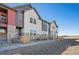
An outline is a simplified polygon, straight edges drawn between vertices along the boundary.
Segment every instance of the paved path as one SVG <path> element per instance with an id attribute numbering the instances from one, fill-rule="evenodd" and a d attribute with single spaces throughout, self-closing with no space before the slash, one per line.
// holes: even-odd
<path id="1" fill-rule="evenodd" d="M 13 44 L 9 46 L 3 47 L 0 48 L 0 54 L 3 55 L 3 54 L 5 55 L 9 54 L 8 55 L 16 54 L 29 55 L 60 55 L 62 52 L 63 54 L 63 52 L 66 48 L 66 46 L 71 46 L 76 45 L 76 42 L 73 40 L 48 40 L 46 41 L 38 41 L 37 43 L 37 41 L 25 44 Z"/>
<path id="2" fill-rule="evenodd" d="M 50 40 L 46 41 L 37 41 L 33 42 L 35 41 L 25 44 L 20 44 L 16 43 L 18 44 L 13 44 L 9 45 L 7 44 L 6 46 L 2 47 L 0 47 L 0 52 L 7 50 L 16 49 L 17 48 L 29 46 L 37 45 L 46 43 L 51 42 L 53 42 L 53 44 L 56 40 L 51 41 L 53 40 Z"/>

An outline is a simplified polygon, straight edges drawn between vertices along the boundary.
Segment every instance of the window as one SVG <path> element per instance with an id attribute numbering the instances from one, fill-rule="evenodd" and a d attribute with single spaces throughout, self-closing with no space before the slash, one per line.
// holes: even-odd
<path id="1" fill-rule="evenodd" d="M 5 21 L 6 20 L 6 16 L 3 16 L 3 20 Z"/>
<path id="2" fill-rule="evenodd" d="M 19 20 L 22 20 L 22 13 L 21 12 L 17 12 L 17 16 L 15 17 Z"/>
<path id="3" fill-rule="evenodd" d="M 46 31 L 47 31 L 47 26 L 45 25 L 43 25 L 43 30 Z"/>
<path id="4" fill-rule="evenodd" d="M 33 35 L 33 30 L 30 30 L 30 35 Z"/>
<path id="5" fill-rule="evenodd" d="M 36 35 L 36 33 L 33 34 Z"/>
<path id="6" fill-rule="evenodd" d="M 30 23 L 33 23 L 33 18 L 30 18 Z"/>
<path id="7" fill-rule="evenodd" d="M 46 37 L 46 34 L 45 35 Z"/>
<path id="8" fill-rule="evenodd" d="M 36 35 L 36 31 L 34 31 L 34 35 Z"/>
<path id="9" fill-rule="evenodd" d="M 0 35 L 6 35 L 6 29 L 2 28 L 0 28 Z"/>
<path id="10" fill-rule="evenodd" d="M 34 24 L 36 24 L 36 19 L 34 19 Z"/>
<path id="11" fill-rule="evenodd" d="M 43 21 L 42 24 L 42 29 L 43 31 L 47 31 L 47 23 Z"/>
<path id="12" fill-rule="evenodd" d="M 30 31 L 30 35 L 36 35 L 36 31 L 31 29 Z"/>
<path id="13" fill-rule="evenodd" d="M 6 22 L 6 16 L 1 15 L 0 17 L 0 21 L 4 23 Z"/>
<path id="14" fill-rule="evenodd" d="M 34 19 L 30 17 L 30 23 L 36 24 L 36 19 Z"/>

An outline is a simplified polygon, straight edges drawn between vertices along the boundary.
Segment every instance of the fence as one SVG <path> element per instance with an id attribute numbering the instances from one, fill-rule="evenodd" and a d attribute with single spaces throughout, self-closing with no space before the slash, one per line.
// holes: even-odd
<path id="1" fill-rule="evenodd" d="M 31 35 L 27 34 L 25 35 L 15 35 L 15 37 L 10 39 L 11 41 L 11 43 L 19 43 L 20 42 L 20 38 L 21 36 L 25 36 L 29 38 L 31 40 L 29 41 L 33 41 L 44 40 L 48 40 L 52 39 L 50 40 L 57 39 L 57 37 L 56 35 L 54 39 L 53 37 L 55 36 L 49 35 L 41 35 L 43 34 Z M 8 38 L 7 40 L 7 36 L 0 36 L 0 42 L 6 41 L 7 43 Z M 27 39 L 26 38 L 26 40 L 27 40 Z"/>

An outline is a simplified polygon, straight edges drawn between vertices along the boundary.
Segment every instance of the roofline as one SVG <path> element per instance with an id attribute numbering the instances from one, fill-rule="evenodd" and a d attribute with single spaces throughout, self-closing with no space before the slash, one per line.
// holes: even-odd
<path id="1" fill-rule="evenodd" d="M 48 23 L 48 24 L 52 24 L 51 23 L 45 20 L 43 20 L 35 8 L 31 6 L 33 5 L 29 4 L 23 4 L 25 5 L 21 5 L 13 8 L 16 8 L 14 9 L 20 8 L 26 6 L 30 6 L 36 13 L 39 17 L 39 19 Z M 55 21 L 56 26 L 58 27 L 56 23 Z"/>
<path id="2" fill-rule="evenodd" d="M 32 9 L 34 9 L 34 10 L 39 17 L 39 19 L 42 19 L 38 12 L 37 11 L 33 6 Z"/>
<path id="3" fill-rule="evenodd" d="M 58 26 L 55 20 L 52 21 L 55 23 L 56 27 L 58 27 Z"/>
<path id="4" fill-rule="evenodd" d="M 19 6 L 13 7 L 15 9 L 20 8 L 26 6 L 30 6 L 32 8 L 31 4 L 26 4 L 22 5 Z"/>
<path id="5" fill-rule="evenodd" d="M 42 19 L 41 17 L 35 8 L 32 7 L 39 17 L 39 19 L 46 22 L 50 24 L 51 23 L 47 21 Z"/>
<path id="6" fill-rule="evenodd" d="M 0 6 L 10 9 L 14 10 L 15 12 L 16 10 L 14 8 L 10 7 L 9 6 L 2 3 L 0 3 Z"/>
<path id="7" fill-rule="evenodd" d="M 45 20 L 41 19 L 43 21 L 49 24 L 51 23 Z"/>
<path id="8" fill-rule="evenodd" d="M 21 5 L 13 8 L 15 8 L 15 9 L 26 6 L 30 6 L 36 13 L 39 17 L 39 19 L 48 23 L 51 23 L 47 21 L 42 19 L 41 17 L 35 8 L 31 6 L 33 5 L 29 4 L 23 4 L 25 5 Z"/>

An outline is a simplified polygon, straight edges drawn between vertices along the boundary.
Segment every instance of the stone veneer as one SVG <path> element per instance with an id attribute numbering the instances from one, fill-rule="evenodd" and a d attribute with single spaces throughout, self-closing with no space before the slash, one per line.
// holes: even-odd
<path id="1" fill-rule="evenodd" d="M 7 39 L 10 44 L 13 37 L 14 38 L 15 38 L 16 32 L 16 26 L 10 25 L 8 25 L 7 30 Z"/>

